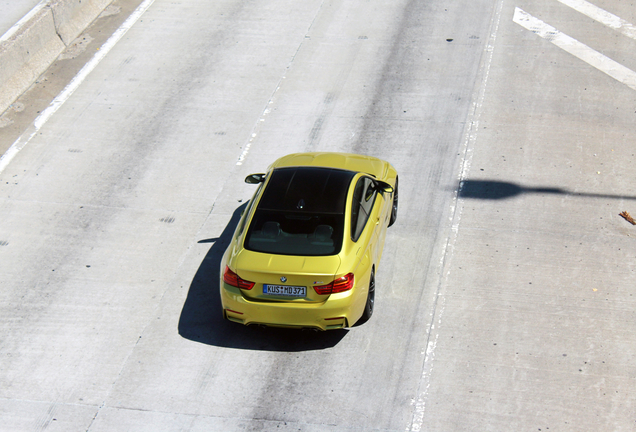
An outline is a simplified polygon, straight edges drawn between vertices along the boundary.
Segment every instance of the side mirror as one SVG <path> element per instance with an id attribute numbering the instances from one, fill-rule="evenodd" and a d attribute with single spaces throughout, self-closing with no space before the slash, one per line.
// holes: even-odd
<path id="1" fill-rule="evenodd" d="M 252 175 L 248 175 L 245 179 L 245 182 L 249 184 L 255 184 L 262 183 L 265 179 L 266 174 L 250 174 Z"/>
<path id="2" fill-rule="evenodd" d="M 388 183 L 383 181 L 376 180 L 376 190 L 377 190 L 382 193 L 386 193 L 390 194 L 394 192 L 394 188 Z"/>

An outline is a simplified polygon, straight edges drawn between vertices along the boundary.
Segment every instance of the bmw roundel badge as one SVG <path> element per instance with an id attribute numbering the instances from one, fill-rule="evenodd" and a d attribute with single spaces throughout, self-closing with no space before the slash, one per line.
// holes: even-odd
<path id="1" fill-rule="evenodd" d="M 280 278 L 281 282 L 283 282 L 283 283 L 287 281 L 287 278 L 283 276 L 283 277 Z"/>

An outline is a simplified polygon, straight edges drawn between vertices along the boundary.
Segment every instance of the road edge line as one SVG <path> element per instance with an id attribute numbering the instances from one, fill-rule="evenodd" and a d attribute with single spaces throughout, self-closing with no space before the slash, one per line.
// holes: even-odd
<path id="1" fill-rule="evenodd" d="M 65 103 L 83 82 L 86 78 L 105 57 L 110 51 L 155 1 L 156 0 L 144 0 L 126 20 L 109 38 L 100 48 L 89 62 L 80 70 L 66 87 L 62 91 L 36 119 L 33 123 L 11 146 L 0 158 L 0 176 L 15 157 L 31 140 L 60 107 Z"/>

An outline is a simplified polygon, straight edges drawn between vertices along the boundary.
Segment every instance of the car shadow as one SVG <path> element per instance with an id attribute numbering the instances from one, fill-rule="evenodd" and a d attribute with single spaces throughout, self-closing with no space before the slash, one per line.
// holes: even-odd
<path id="1" fill-rule="evenodd" d="M 222 316 L 219 291 L 221 259 L 232 238 L 233 233 L 247 204 L 246 202 L 235 210 L 228 224 L 218 238 L 200 240 L 198 243 L 213 243 L 192 280 L 178 323 L 178 332 L 183 338 L 196 342 L 219 347 L 239 349 L 294 352 L 300 351 L 317 350 L 333 347 L 349 333 L 347 329 L 322 332 L 307 330 L 268 328 L 252 326 L 245 326 L 227 321 Z"/>

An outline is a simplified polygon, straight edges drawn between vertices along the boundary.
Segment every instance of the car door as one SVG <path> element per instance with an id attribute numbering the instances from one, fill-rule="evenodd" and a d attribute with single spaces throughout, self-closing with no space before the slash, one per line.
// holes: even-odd
<path id="1" fill-rule="evenodd" d="M 376 206 L 378 195 L 374 180 L 366 175 L 358 179 L 355 187 L 352 201 L 351 216 L 351 240 L 358 245 L 356 256 L 358 260 L 358 264 L 355 271 L 355 276 L 357 279 L 356 285 L 360 288 L 357 303 L 358 306 L 362 307 L 366 301 L 367 291 L 372 268 L 377 259 L 377 249 L 378 237 L 380 230 L 380 222 L 378 210 Z"/>

